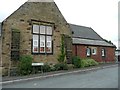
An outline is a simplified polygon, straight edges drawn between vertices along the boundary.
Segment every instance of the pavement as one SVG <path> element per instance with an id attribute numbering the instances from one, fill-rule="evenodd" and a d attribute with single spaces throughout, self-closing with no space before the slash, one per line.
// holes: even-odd
<path id="1" fill-rule="evenodd" d="M 118 64 L 112 63 L 108 63 L 104 64 L 101 64 L 97 66 L 93 66 L 89 67 L 76 69 L 70 70 L 57 71 L 44 73 L 39 74 L 35 74 L 27 76 L 18 76 L 6 77 L 2 77 L 2 82 L 0 82 L 0 84 L 7 84 L 17 82 L 25 81 L 39 79 L 48 78 L 58 76 L 69 74 L 78 73 L 83 73 L 91 71 L 96 70 L 107 68 L 114 67 L 118 66 Z"/>

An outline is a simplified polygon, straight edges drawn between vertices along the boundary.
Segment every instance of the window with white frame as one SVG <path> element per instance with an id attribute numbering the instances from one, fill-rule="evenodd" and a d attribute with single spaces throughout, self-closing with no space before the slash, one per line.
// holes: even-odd
<path id="1" fill-rule="evenodd" d="M 39 39 L 38 41 L 38 35 L 33 35 L 33 52 L 38 53 L 38 43 Z"/>
<path id="2" fill-rule="evenodd" d="M 87 53 L 86 51 L 87 56 L 90 56 L 91 52 L 91 49 L 89 48 L 87 48 Z"/>
<path id="3" fill-rule="evenodd" d="M 96 55 L 97 53 L 97 49 L 96 48 L 92 48 L 92 55 Z"/>
<path id="4" fill-rule="evenodd" d="M 42 25 L 33 24 L 33 48 L 32 49 L 33 53 L 52 53 L 52 26 Z"/>
<path id="5" fill-rule="evenodd" d="M 105 49 L 101 49 L 102 58 L 103 57 L 105 56 Z"/>

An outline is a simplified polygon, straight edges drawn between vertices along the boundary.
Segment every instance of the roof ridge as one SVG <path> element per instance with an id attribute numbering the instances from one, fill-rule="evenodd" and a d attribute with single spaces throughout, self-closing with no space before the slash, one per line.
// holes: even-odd
<path id="1" fill-rule="evenodd" d="M 73 32 L 73 37 L 74 35 L 77 36 L 85 38 L 89 38 L 93 39 L 104 40 L 101 36 L 90 27 L 82 26 L 73 24 L 69 24 L 72 32 Z M 74 34 L 74 32 L 75 32 L 75 33 Z"/>
<path id="2" fill-rule="evenodd" d="M 81 25 L 73 24 L 69 23 L 67 24 L 72 25 L 81 27 L 92 28 L 90 27 L 89 27 Z"/>
<path id="3" fill-rule="evenodd" d="M 73 36 L 73 38 L 77 38 L 84 39 L 94 40 L 105 41 L 104 39 L 100 40 L 98 39 L 94 39 L 81 37 L 80 36 L 78 37 Z"/>
<path id="4" fill-rule="evenodd" d="M 54 0 L 29 0 L 26 2 L 54 2 Z"/>

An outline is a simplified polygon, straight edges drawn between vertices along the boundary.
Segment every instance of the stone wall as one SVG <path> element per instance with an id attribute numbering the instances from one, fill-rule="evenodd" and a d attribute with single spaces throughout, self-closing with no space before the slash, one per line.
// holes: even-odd
<path id="1" fill-rule="evenodd" d="M 71 32 L 70 31 L 69 26 L 63 16 L 54 2 L 27 2 L 24 4 L 12 14 L 6 19 L 3 22 L 3 34 L 2 43 L 3 41 L 2 48 L 2 55 L 3 67 L 8 68 L 9 68 L 11 57 L 11 31 L 12 29 L 16 29 L 20 30 L 20 54 L 23 55 L 32 55 L 32 57 L 35 59 L 32 61 L 39 62 L 56 63 L 57 63 L 57 59 L 60 52 L 60 46 L 61 34 L 65 34 L 71 36 Z M 49 22 L 54 24 L 53 37 L 53 54 L 51 55 L 47 55 L 45 58 L 45 55 L 40 55 L 42 54 L 35 55 L 31 54 L 31 48 L 32 42 L 31 44 L 32 38 L 32 20 L 34 20 L 42 22 Z M 15 66 L 15 64 L 16 63 L 12 62 L 12 66 Z"/>
<path id="2" fill-rule="evenodd" d="M 2 51 L 2 44 L 1 40 L 2 42 L 1 37 L 0 35 L 0 66 L 1 68 L 2 64 L 1 60 L 2 62 L 1 57 L 2 53 L 1 55 Z"/>

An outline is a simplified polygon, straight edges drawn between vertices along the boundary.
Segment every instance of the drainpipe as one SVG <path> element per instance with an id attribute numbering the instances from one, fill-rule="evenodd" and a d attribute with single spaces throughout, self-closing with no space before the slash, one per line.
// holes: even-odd
<path id="1" fill-rule="evenodd" d="M 75 54 L 77 57 L 77 45 L 75 45 Z"/>

